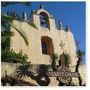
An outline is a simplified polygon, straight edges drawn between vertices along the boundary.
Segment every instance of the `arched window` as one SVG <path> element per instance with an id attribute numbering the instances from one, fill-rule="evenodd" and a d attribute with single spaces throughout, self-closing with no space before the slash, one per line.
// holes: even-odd
<path id="1" fill-rule="evenodd" d="M 40 15 L 40 23 L 41 27 L 44 27 L 49 29 L 50 28 L 48 15 L 44 12 L 42 12 L 38 15 Z"/>
<path id="2" fill-rule="evenodd" d="M 42 50 L 42 54 L 50 54 L 54 53 L 53 45 L 52 40 L 52 39 L 46 36 L 42 36 L 41 39 L 41 44 L 42 48 L 41 46 Z"/>

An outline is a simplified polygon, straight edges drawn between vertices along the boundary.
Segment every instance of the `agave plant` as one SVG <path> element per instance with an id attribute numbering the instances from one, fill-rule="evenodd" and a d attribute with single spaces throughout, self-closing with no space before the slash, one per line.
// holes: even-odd
<path id="1" fill-rule="evenodd" d="M 30 74 L 29 69 L 33 67 L 32 66 L 30 62 L 28 62 L 21 64 L 18 68 L 17 66 L 16 72 L 16 76 L 21 79 L 23 77 L 27 77 L 25 76 L 30 77 Z"/>
<path id="2" fill-rule="evenodd" d="M 65 53 L 64 53 L 60 55 L 59 64 L 59 66 L 62 65 L 69 67 L 70 61 L 71 63 L 71 58 L 69 54 Z"/>
<path id="3" fill-rule="evenodd" d="M 56 70 L 56 60 L 58 59 L 58 55 L 53 53 L 53 54 L 50 55 L 52 61 L 51 66 L 54 71 Z"/>
<path id="4" fill-rule="evenodd" d="M 68 67 L 71 61 L 71 58 L 69 54 L 65 53 L 64 54 L 65 62 L 65 66 L 67 66 Z"/>
<path id="5" fill-rule="evenodd" d="M 17 69 L 16 71 L 17 73 L 17 77 L 21 78 L 24 77 L 29 77 L 37 82 L 37 84 L 39 84 L 41 86 L 48 86 L 48 85 L 50 82 L 50 80 L 46 73 L 48 71 L 48 67 L 44 65 L 39 65 L 37 70 L 35 71 L 38 73 L 35 74 L 31 71 L 33 70 L 29 70 L 32 69 L 33 65 L 29 64 L 22 64 L 24 65 L 20 65 Z M 44 77 L 44 81 L 43 79 Z"/>

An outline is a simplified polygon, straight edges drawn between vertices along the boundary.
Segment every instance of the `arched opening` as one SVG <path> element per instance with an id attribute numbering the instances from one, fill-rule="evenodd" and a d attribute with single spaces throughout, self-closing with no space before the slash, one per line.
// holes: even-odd
<path id="1" fill-rule="evenodd" d="M 52 44 L 52 39 L 46 36 L 42 36 L 41 39 L 42 52 L 42 54 L 50 54 L 54 53 L 53 42 Z"/>
<path id="2" fill-rule="evenodd" d="M 44 12 L 42 12 L 38 15 L 40 15 L 40 23 L 41 27 L 44 27 L 50 29 L 49 19 L 47 14 Z"/>

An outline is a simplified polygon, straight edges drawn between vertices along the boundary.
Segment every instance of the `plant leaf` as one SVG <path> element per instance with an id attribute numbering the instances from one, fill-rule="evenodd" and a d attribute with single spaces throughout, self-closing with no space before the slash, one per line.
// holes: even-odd
<path id="1" fill-rule="evenodd" d="M 28 39 L 27 38 L 24 32 L 20 29 L 16 27 L 13 23 L 9 23 L 14 29 L 15 27 L 15 29 L 20 35 L 24 40 L 27 46 L 29 45 Z"/>
<path id="2" fill-rule="evenodd" d="M 30 2 L 1 2 L 1 6 L 4 7 L 11 5 L 18 4 L 23 4 L 27 6 L 30 6 L 31 5 Z"/>

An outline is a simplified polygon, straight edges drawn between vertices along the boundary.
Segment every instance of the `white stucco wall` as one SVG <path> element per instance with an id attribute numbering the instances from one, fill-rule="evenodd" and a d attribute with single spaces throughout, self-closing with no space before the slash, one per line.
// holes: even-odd
<path id="1" fill-rule="evenodd" d="M 28 61 L 31 61 L 31 63 L 36 64 L 50 64 L 50 59 L 49 55 L 42 54 L 41 41 L 41 37 L 43 36 L 47 36 L 51 38 L 53 43 L 54 49 L 54 53 L 57 53 L 58 55 L 62 54 L 63 51 L 60 46 L 61 40 L 64 44 L 65 42 L 64 51 L 65 51 L 71 55 L 71 58 L 75 58 L 73 59 L 72 60 L 72 65 L 75 65 L 76 63 L 76 49 L 74 41 L 73 34 L 70 32 L 66 32 L 63 30 L 59 30 L 53 29 L 55 30 L 50 30 L 47 28 L 42 27 L 41 30 L 37 29 L 39 30 L 35 29 L 25 22 L 19 22 L 16 20 L 13 21 L 13 22 L 17 27 L 22 29 L 27 37 L 29 42 L 29 46 L 26 46 L 24 41 L 20 35 L 19 36 L 18 32 L 15 31 L 14 28 L 11 28 L 11 31 L 13 31 L 15 35 L 12 37 L 11 38 L 11 49 L 13 49 L 17 52 L 21 50 L 23 50 L 23 52 L 27 54 L 29 58 L 28 57 Z"/>
<path id="2" fill-rule="evenodd" d="M 65 42 L 64 51 L 65 51 L 70 54 L 71 58 L 71 66 L 76 65 L 76 48 L 74 38 L 72 32 L 69 31 L 67 32 L 63 30 L 57 30 L 55 25 L 55 21 L 53 17 L 52 19 L 51 16 L 45 9 L 39 9 L 37 12 L 32 14 L 31 19 L 32 17 L 31 21 L 36 25 L 38 29 L 36 29 L 32 27 L 28 24 L 25 22 L 20 22 L 16 20 L 13 21 L 14 25 L 15 25 L 23 31 L 24 31 L 24 32 L 27 37 L 29 42 L 29 46 L 26 46 L 24 41 L 21 37 L 14 29 L 14 28 L 11 27 L 11 31 L 14 32 L 15 35 L 12 37 L 11 38 L 11 46 L 10 48 L 15 50 L 17 52 L 21 50 L 28 55 L 28 61 L 31 61 L 32 64 L 50 64 L 50 59 L 49 55 L 42 54 L 41 41 L 41 37 L 44 36 L 50 37 L 52 40 L 54 48 L 54 53 L 57 53 L 58 55 L 62 54 L 63 51 L 60 46 L 61 40 L 64 44 Z M 40 19 L 39 15 L 41 12 L 45 12 L 47 14 L 49 21 L 50 26 L 50 30 L 47 28 L 41 27 L 40 24 Z"/>

